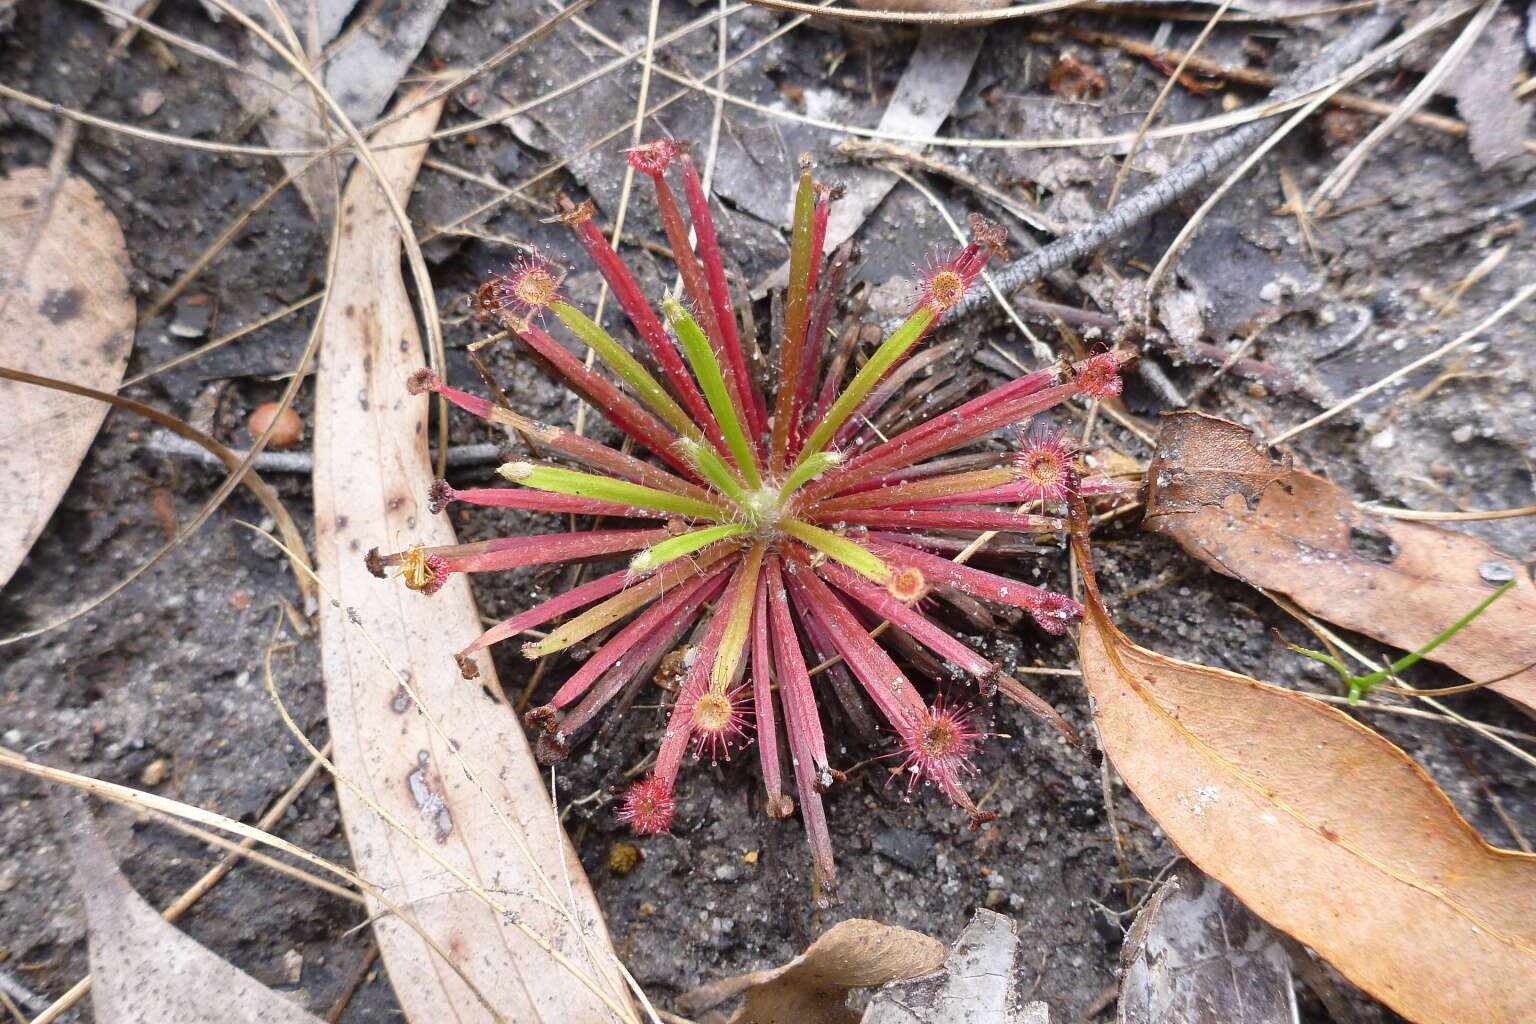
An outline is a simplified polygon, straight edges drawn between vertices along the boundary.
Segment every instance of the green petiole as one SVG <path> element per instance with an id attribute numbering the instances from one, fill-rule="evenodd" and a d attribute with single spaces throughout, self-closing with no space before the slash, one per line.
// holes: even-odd
<path id="1" fill-rule="evenodd" d="M 1363 676 L 1352 675 L 1340 658 L 1332 654 L 1307 649 L 1294 645 L 1286 645 L 1294 652 L 1326 664 L 1336 672 L 1349 690 L 1349 704 L 1354 705 L 1382 681 L 1396 676 L 1421 660 L 1426 655 L 1468 625 L 1481 614 L 1498 598 L 1516 586 L 1516 581 L 1510 580 L 1493 592 L 1468 613 L 1422 647 L 1385 667 Z"/>
<path id="2" fill-rule="evenodd" d="M 583 342 L 595 352 L 602 361 L 672 428 L 688 438 L 700 436 L 699 428 L 648 371 L 601 326 L 567 303 L 555 302 L 547 307 Z"/>
<path id="3" fill-rule="evenodd" d="M 635 572 L 644 572 L 691 553 L 712 543 L 746 533 L 750 527 L 739 524 L 725 524 L 691 531 L 658 543 L 636 554 L 631 561 L 630 569 Z"/>
<path id="4" fill-rule="evenodd" d="M 540 490 L 599 500 L 682 516 L 716 520 L 729 518 L 726 510 L 714 504 L 652 487 L 598 475 L 517 461 L 506 463 L 497 472 L 509 481 Z"/>
<path id="5" fill-rule="evenodd" d="M 676 334 L 686 357 L 698 380 L 707 402 L 734 457 L 748 488 L 754 490 L 762 487 L 753 452 L 749 444 L 723 376 L 719 362 L 710 343 L 692 316 L 672 295 L 663 297 L 663 311 Z"/>
<path id="6" fill-rule="evenodd" d="M 834 533 L 795 519 L 785 519 L 778 524 L 784 532 L 817 551 L 843 564 L 874 582 L 883 586 L 889 582 L 892 572 L 888 565 L 877 555 L 853 541 Z"/>
<path id="7" fill-rule="evenodd" d="M 801 464 L 805 462 L 810 454 L 820 452 L 855 411 L 891 367 L 909 351 L 932 325 L 937 315 L 930 306 L 924 305 L 913 312 L 879 347 L 829 409 L 827 414 L 813 432 L 802 449 Z"/>
<path id="8" fill-rule="evenodd" d="M 796 465 L 784 482 L 780 490 L 780 501 L 784 500 L 802 486 L 842 461 L 842 455 L 836 452 L 827 451 L 813 453 Z"/>
<path id="9" fill-rule="evenodd" d="M 748 496 L 730 468 L 711 445 L 688 438 L 681 438 L 674 446 L 693 467 L 722 493 L 738 505 L 746 505 Z"/>

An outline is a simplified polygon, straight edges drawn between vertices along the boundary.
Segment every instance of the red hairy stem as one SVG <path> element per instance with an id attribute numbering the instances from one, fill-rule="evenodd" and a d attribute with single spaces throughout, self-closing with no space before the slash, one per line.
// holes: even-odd
<path id="1" fill-rule="evenodd" d="M 701 393 L 657 315 L 647 302 L 638 283 L 602 233 L 592 221 L 593 208 L 589 200 L 577 205 L 563 195 L 560 202 L 563 213 L 562 220 L 572 228 L 581 244 L 608 284 L 626 315 L 664 373 L 676 396 L 722 455 L 728 457 L 728 451 Z"/>
<path id="2" fill-rule="evenodd" d="M 1036 485 L 1027 481 L 1016 481 L 1012 483 L 990 488 L 911 502 L 913 506 L 921 508 L 935 508 L 959 505 L 1000 504 L 1033 502 L 1039 499 Z"/>
<path id="3" fill-rule="evenodd" d="M 800 758 L 808 761 L 818 779 L 830 780 L 830 769 L 817 707 L 809 675 L 789 606 L 786 585 L 786 573 L 778 554 L 771 554 L 765 559 L 764 578 L 769 602 L 771 634 L 775 668 L 780 688 L 781 702 L 787 714 L 794 714 L 806 728 L 791 731 L 801 733 L 804 749 L 795 751 L 797 757 L 806 752 L 811 756 Z"/>
<path id="4" fill-rule="evenodd" d="M 720 651 L 728 618 L 717 612 L 710 620 L 696 654 L 695 660 L 679 690 L 679 695 L 672 709 L 653 772 L 653 777 L 664 780 L 669 786 L 674 785 L 683 758 L 695 730 L 690 720 L 693 704 L 684 696 L 701 694 L 708 689 L 710 672 Z"/>
<path id="5" fill-rule="evenodd" d="M 719 346 L 727 356 L 726 361 L 739 393 L 746 397 L 751 439 L 756 448 L 767 429 L 767 413 L 765 401 L 748 367 L 737 326 L 723 259 L 707 197 L 691 157 L 684 152 L 681 161 L 684 192 L 697 243 L 697 254 L 703 268 L 710 306 L 719 335 Z"/>
<path id="6" fill-rule="evenodd" d="M 1066 596 L 954 562 L 904 543 L 911 538 L 877 532 L 866 539 L 866 546 L 893 565 L 916 568 L 930 584 L 946 584 L 973 596 L 1025 609 L 1046 632 L 1060 635 L 1069 623 L 1079 620 L 1082 614 L 1081 605 Z"/>
<path id="7" fill-rule="evenodd" d="M 844 243 L 833 255 L 828 265 L 826 276 L 815 293 L 814 302 L 807 329 L 806 350 L 796 386 L 796 407 L 799 411 L 796 421 L 792 426 L 791 448 L 798 450 L 807 435 L 806 423 L 812 416 L 812 399 L 819 371 L 824 370 L 828 328 L 837 300 L 842 294 L 842 283 L 852 252 L 851 243 Z M 827 405 L 833 400 L 829 396 Z"/>
<path id="8" fill-rule="evenodd" d="M 995 665 L 907 604 L 896 599 L 886 590 L 872 584 L 847 568 L 828 561 L 817 568 L 820 574 L 878 616 L 888 621 L 940 656 L 980 680 L 990 680 L 1000 672 Z"/>
<path id="9" fill-rule="evenodd" d="M 752 428 L 749 441 L 756 449 L 758 432 L 754 418 L 755 406 L 746 387 L 745 365 L 739 342 L 733 346 L 727 346 L 721 323 L 709 291 L 704 269 L 689 242 L 687 227 L 673 192 L 661 173 L 652 176 L 655 187 L 658 208 L 674 261 L 680 275 L 694 315 L 722 365 L 728 368 L 724 376 L 733 406 L 746 417 Z M 739 366 L 743 369 L 739 376 L 735 370 Z"/>
<path id="10" fill-rule="evenodd" d="M 841 511 L 913 505 L 988 488 L 1002 486 L 1018 477 L 1013 469 L 1007 466 L 925 478 L 876 490 L 863 491 L 821 500 L 812 506 L 819 517 L 825 517 Z"/>
<path id="11" fill-rule="evenodd" d="M 510 508 L 555 513 L 653 519 L 666 519 L 668 514 L 632 506 L 552 492 L 537 491 L 519 487 L 512 488 L 458 489 L 441 480 L 434 483 L 431 495 L 431 508 L 438 512 L 451 500 L 484 507 Z"/>
<path id="12" fill-rule="evenodd" d="M 981 240 L 985 231 L 987 237 L 999 236 L 1000 229 L 979 218 L 974 222 L 972 240 L 960 253 L 940 263 L 930 265 L 923 278 L 920 295 L 908 319 L 925 310 L 933 314 L 922 326 L 890 365 L 886 366 L 881 379 L 874 381 L 875 388 L 855 412 L 872 411 L 884 403 L 894 388 L 891 384 L 899 371 L 920 349 L 920 344 L 943 320 L 948 311 L 962 300 L 993 251 L 993 246 L 982 247 Z M 862 420 L 858 414 L 850 416 L 836 435 L 836 439 L 845 440 L 858 430 Z"/>
<path id="13" fill-rule="evenodd" d="M 752 629 L 750 651 L 753 694 L 758 735 L 758 750 L 768 813 L 775 818 L 785 817 L 792 811 L 792 805 L 782 791 L 782 780 L 778 746 L 777 717 L 775 713 L 772 682 L 772 646 L 769 621 L 768 571 L 759 574 L 752 613 Z"/>
<path id="14" fill-rule="evenodd" d="M 831 204 L 841 190 L 835 190 L 829 186 L 820 185 L 815 186 L 816 198 L 812 216 L 811 247 L 807 278 L 806 282 L 808 293 L 813 296 L 817 293 L 821 265 L 823 261 L 826 234 Z"/>
<path id="15" fill-rule="evenodd" d="M 785 713 L 785 725 L 802 813 L 818 881 L 829 895 L 836 891 L 836 873 L 830 837 L 821 792 L 830 785 L 834 777 L 828 762 L 819 715 L 806 664 L 788 605 L 784 575 L 778 555 L 770 555 L 766 561 L 764 577 L 767 587 L 774 664 L 780 689 L 780 701 Z"/>
<path id="16" fill-rule="evenodd" d="M 866 421 L 874 421 L 882 408 L 899 392 L 905 398 L 919 397 L 935 384 L 924 382 L 913 388 L 906 387 L 911 378 L 928 367 L 948 358 L 962 347 L 962 341 L 950 341 L 942 344 L 927 346 L 901 363 L 881 381 L 834 438 L 837 447 L 846 450 L 850 447 L 864 447 L 877 436 Z M 864 435 L 854 440 L 862 430 Z M 940 378 L 929 378 L 934 383 Z"/>
<path id="17" fill-rule="evenodd" d="M 884 650 L 872 638 L 849 609 L 810 568 L 808 556 L 799 572 L 788 574 L 789 584 L 802 605 L 818 618 L 847 666 L 876 706 L 893 727 L 905 736 L 914 717 L 926 711 L 926 705 L 905 675 Z"/>
<path id="18" fill-rule="evenodd" d="M 578 608 L 616 593 L 633 580 L 633 574 L 625 569 L 578 586 L 570 591 L 545 601 L 492 627 L 456 655 L 462 670 L 466 658 L 477 651 L 513 637 Z"/>
<path id="19" fill-rule="evenodd" d="M 872 477 L 842 491 L 840 496 L 944 474 L 996 467 L 1006 464 L 1009 460 L 1009 453 L 1001 451 L 988 451 L 939 458 L 916 465 L 903 467 Z"/>
<path id="20" fill-rule="evenodd" d="M 806 501 L 844 489 L 869 477 L 901 465 L 926 460 L 977 440 L 998 429 L 1046 410 L 1079 393 L 1073 382 L 981 407 L 980 411 L 969 409 L 970 403 L 934 417 L 922 424 L 898 435 L 838 467 L 807 487 Z M 986 396 L 972 401 L 981 402 Z"/>
<path id="21" fill-rule="evenodd" d="M 813 226 L 814 190 L 809 156 L 801 156 L 800 161 L 801 172 L 795 195 L 788 287 L 785 308 L 784 331 L 779 351 L 779 380 L 792 383 L 778 389 L 775 398 L 770 465 L 771 472 L 782 472 L 787 462 L 789 429 L 792 422 L 796 388 L 791 384 L 798 380 L 803 357 L 809 316 L 809 288 Z"/>
<path id="22" fill-rule="evenodd" d="M 548 707 L 563 708 L 587 694 L 589 698 L 562 723 L 562 732 L 572 733 L 599 711 L 656 654 L 665 649 L 696 616 L 703 604 L 719 591 L 728 578 L 730 566 L 726 565 L 674 587 L 601 646 L 559 689 L 549 702 Z M 633 670 L 629 674 L 615 673 L 590 695 L 586 693 L 598 679 L 621 662 Z"/>
<path id="23" fill-rule="evenodd" d="M 664 469 L 564 429 L 530 419 L 478 397 L 446 385 L 432 371 L 423 369 L 415 372 L 408 383 L 410 392 L 433 391 L 464 410 L 484 419 L 508 425 L 540 444 L 546 445 L 575 462 L 632 481 L 700 500 L 711 500 L 710 492 Z"/>
<path id="24" fill-rule="evenodd" d="M 591 405 L 615 426 L 687 476 L 697 479 L 691 466 L 675 452 L 676 434 L 604 377 L 586 366 L 573 354 L 540 328 L 530 325 L 517 332 L 517 336 Z"/>
<path id="25" fill-rule="evenodd" d="M 1058 532 L 1065 528 L 1064 520 L 1045 516 L 1022 514 L 990 509 L 967 509 L 883 508 L 826 513 L 814 510 L 802 514 L 810 521 L 824 523 L 831 522 L 882 529 L 989 531 L 1021 533 Z"/>
<path id="26" fill-rule="evenodd" d="M 1046 369 L 1015 379 L 895 436 L 878 446 L 838 466 L 807 486 L 804 493 L 807 499 L 850 490 L 867 479 L 924 461 L 905 457 L 904 446 L 922 439 L 932 432 L 948 427 L 956 421 L 970 421 L 997 407 L 1044 391 L 1059 378 L 1054 370 Z"/>
<path id="27" fill-rule="evenodd" d="M 426 550 L 427 555 L 437 555 L 445 559 L 447 572 L 485 572 L 548 563 L 601 557 L 644 548 L 669 538 L 671 534 L 666 528 L 593 531 L 506 538 Z"/>

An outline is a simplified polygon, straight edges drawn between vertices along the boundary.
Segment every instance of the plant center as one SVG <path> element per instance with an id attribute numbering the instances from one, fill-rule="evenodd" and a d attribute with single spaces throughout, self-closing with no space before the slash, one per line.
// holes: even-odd
<path id="1" fill-rule="evenodd" d="M 932 721 L 920 734 L 920 745 L 924 754 L 940 758 L 949 756 L 955 753 L 961 745 L 962 739 L 960 730 L 956 723 L 947 719 L 942 718 Z"/>
<path id="2" fill-rule="evenodd" d="M 725 729 L 731 721 L 733 710 L 731 702 L 725 694 L 709 692 L 699 698 L 694 705 L 692 718 L 695 728 L 703 732 L 719 732 Z"/>

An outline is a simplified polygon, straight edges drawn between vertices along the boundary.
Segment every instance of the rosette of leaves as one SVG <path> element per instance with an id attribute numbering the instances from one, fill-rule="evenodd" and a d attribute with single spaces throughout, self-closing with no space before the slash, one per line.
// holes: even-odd
<path id="1" fill-rule="evenodd" d="M 684 146 L 663 139 L 629 152 L 631 164 L 650 177 L 685 294 L 662 296 L 658 313 L 594 222 L 592 204 L 563 200 L 561 217 L 610 286 L 639 343 L 624 344 L 561 296 L 561 274 L 542 257 L 526 257 L 487 283 L 476 300 L 483 314 L 500 320 L 542 366 L 604 416 L 634 447 L 624 452 L 459 390 L 424 369 L 411 378 L 412 392 L 434 391 L 472 414 L 515 427 L 538 454 L 499 467 L 508 488 L 460 489 L 438 480 L 430 497 L 434 512 L 453 502 L 602 518 L 601 528 L 370 555 L 371 568 L 430 595 L 449 574 L 628 556 L 628 563 L 497 624 L 461 651 L 459 666 L 472 679 L 476 652 L 542 626 L 548 632 L 523 644 L 523 655 L 536 660 L 584 643 L 592 651 L 546 703 L 526 715 L 543 761 L 557 761 L 615 698 L 691 637 L 654 769 L 624 794 L 617 814 L 641 835 L 668 831 L 674 820 L 679 771 L 690 753 L 716 760 L 756 739 L 768 814 L 782 818 L 796 811 L 783 766 L 786 753 L 821 892 L 833 893 L 836 869 L 821 795 L 842 778 L 828 755 L 817 666 L 834 657 L 888 724 L 908 789 L 931 783 L 971 815 L 973 826 L 989 819 L 966 792 L 974 754 L 986 736 L 970 700 L 923 695 L 903 664 L 936 667 L 942 684 L 971 679 L 979 704 L 1001 689 L 1049 719 L 1051 708 L 930 616 L 937 601 L 982 601 L 1023 609 L 1047 633 L 1060 634 L 1083 613 L 1071 598 L 946 557 L 959 538 L 991 533 L 1035 534 L 1063 528 L 1052 507 L 1086 488 L 1071 446 L 1049 428 L 1017 428 L 1071 398 L 1118 395 L 1123 356 L 1110 352 L 1024 375 L 883 438 L 869 424 L 897 394 L 900 368 L 972 286 L 990 257 L 1003 254 L 1003 230 L 976 216 L 969 245 L 926 266 L 909 315 L 854 369 L 827 344 L 847 259 L 823 253 L 828 212 L 836 192 L 814 182 L 804 158 L 795 196 L 782 329 L 765 351 L 739 327 L 719 242 L 699 175 Z M 923 659 L 897 658 L 883 645 L 881 622 L 926 653 Z M 552 319 L 595 355 L 594 369 L 544 329 Z M 993 434 L 1012 428 L 1016 450 L 982 446 Z M 681 177 L 682 204 L 667 180 Z"/>

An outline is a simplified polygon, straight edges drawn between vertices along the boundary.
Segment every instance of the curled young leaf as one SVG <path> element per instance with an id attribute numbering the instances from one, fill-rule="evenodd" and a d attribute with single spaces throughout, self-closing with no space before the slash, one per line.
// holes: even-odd
<path id="1" fill-rule="evenodd" d="M 1505 582 L 1517 585 L 1426 657 L 1477 681 L 1494 680 L 1489 687 L 1530 710 L 1536 709 L 1536 588 L 1526 566 L 1474 537 L 1432 525 L 1374 516 L 1328 480 L 1272 462 L 1253 446 L 1246 427 L 1197 413 L 1171 415 L 1165 422 L 1150 471 L 1145 527 L 1169 535 L 1208 566 L 1258 587 L 1282 592 L 1311 614 L 1405 650 L 1419 650 Z"/>

